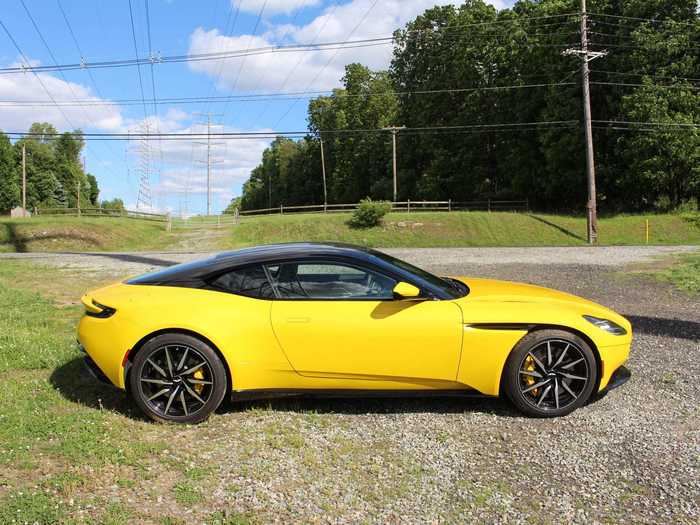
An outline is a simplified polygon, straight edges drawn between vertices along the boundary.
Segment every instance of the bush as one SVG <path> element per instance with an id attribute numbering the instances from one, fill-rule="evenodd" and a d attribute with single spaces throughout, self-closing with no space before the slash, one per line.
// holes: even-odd
<path id="1" fill-rule="evenodd" d="M 391 203 L 387 201 L 374 201 L 370 198 L 362 199 L 354 212 L 348 224 L 354 228 L 370 228 L 379 225 L 384 215 L 391 211 Z"/>

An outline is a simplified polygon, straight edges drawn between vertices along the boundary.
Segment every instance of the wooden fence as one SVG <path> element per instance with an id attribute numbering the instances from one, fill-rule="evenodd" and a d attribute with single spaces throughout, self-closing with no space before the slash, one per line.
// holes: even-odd
<path id="1" fill-rule="evenodd" d="M 529 200 L 492 200 L 488 199 L 479 201 L 410 201 L 412 200 L 392 202 L 392 211 L 399 212 L 442 211 L 503 211 L 522 212 L 529 211 Z M 353 211 L 358 207 L 358 203 L 351 204 L 331 204 L 288 206 L 281 205 L 278 207 L 238 211 L 241 216 L 293 213 L 332 213 Z"/>
<path id="2" fill-rule="evenodd" d="M 159 214 L 134 210 L 121 210 L 102 208 L 79 208 L 36 208 L 33 215 L 42 216 L 63 216 L 106 217 L 118 217 L 146 220 L 168 223 L 170 222 L 170 216 L 166 214 Z"/>

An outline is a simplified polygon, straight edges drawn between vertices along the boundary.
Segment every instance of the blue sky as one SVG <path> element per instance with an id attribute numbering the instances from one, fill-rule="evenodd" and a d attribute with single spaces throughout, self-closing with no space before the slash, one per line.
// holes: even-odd
<path id="1" fill-rule="evenodd" d="M 87 132 L 124 132 L 147 128 L 164 132 L 202 132 L 196 112 L 224 113 L 212 119 L 226 131 L 306 130 L 306 100 L 244 101 L 231 100 L 225 103 L 159 104 L 155 113 L 152 101 L 151 66 L 140 67 L 146 104 L 144 112 L 136 67 L 92 69 L 92 79 L 86 70 L 40 73 L 41 83 L 32 73 L 0 74 L 0 101 L 50 101 L 42 83 L 57 102 L 92 100 L 91 106 L 0 107 L 0 131 L 25 131 L 33 121 L 49 121 L 61 131 L 72 129 L 68 121 Z M 434 4 L 453 2 L 428 0 L 336 0 L 148 0 L 152 53 L 168 56 L 264 47 L 275 44 L 327 42 L 386 36 Z M 324 90 L 338 87 L 344 64 L 357 61 L 377 69 L 389 65 L 391 45 L 347 50 L 265 54 L 224 60 L 154 65 L 154 82 L 158 99 L 257 93 Z M 152 141 L 151 146 L 151 183 L 154 209 L 199 213 L 206 208 L 204 147 L 188 142 Z M 129 59 L 135 57 L 128 0 L 59 0 L 86 61 Z M 85 151 L 87 170 L 97 176 L 104 198 L 122 197 L 128 207 L 135 207 L 140 161 L 137 143 L 92 141 Z M 237 194 L 269 140 L 228 141 L 214 150 L 220 162 L 214 168 L 213 201 L 215 212 L 220 210 Z M 80 62 L 80 55 L 56 0 L 23 0 L 58 64 Z M 52 65 L 52 57 L 44 46 L 20 0 L 2 0 L 1 19 L 30 63 Z M 149 56 L 145 0 L 131 0 L 139 58 Z M 5 33 L 0 31 L 0 68 L 25 62 Z M 492 1 L 499 9 L 511 5 L 512 1 Z M 112 102 L 126 99 L 139 101 L 131 104 Z"/>

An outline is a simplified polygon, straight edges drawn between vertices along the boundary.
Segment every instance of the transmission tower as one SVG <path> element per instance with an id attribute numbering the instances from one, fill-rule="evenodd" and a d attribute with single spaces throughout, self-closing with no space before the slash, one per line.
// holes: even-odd
<path id="1" fill-rule="evenodd" d="M 151 162 L 151 145 L 148 137 L 150 130 L 147 120 L 138 129 L 140 136 L 136 146 L 136 155 L 138 156 L 137 171 L 139 176 L 137 200 L 136 205 L 136 209 L 152 209 L 152 198 L 150 182 L 152 169 Z"/>
<path id="2" fill-rule="evenodd" d="M 212 186 L 213 178 L 212 169 L 213 165 L 222 163 L 223 159 L 217 159 L 212 156 L 212 148 L 223 145 L 223 142 L 212 142 L 211 137 L 211 131 L 213 127 L 221 127 L 221 125 L 212 124 L 211 119 L 216 116 L 223 116 L 222 114 L 208 113 L 194 113 L 200 116 L 205 117 L 206 121 L 198 123 L 201 125 L 206 125 L 207 131 L 207 137 L 206 142 L 195 142 L 198 144 L 206 146 L 206 160 L 199 160 L 200 163 L 206 164 L 206 172 L 207 216 L 211 215 L 212 199 Z"/>

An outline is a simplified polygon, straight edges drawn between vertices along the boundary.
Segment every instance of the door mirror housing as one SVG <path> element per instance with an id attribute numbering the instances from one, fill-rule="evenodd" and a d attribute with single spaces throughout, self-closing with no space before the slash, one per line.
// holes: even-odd
<path id="1" fill-rule="evenodd" d="M 393 289 L 394 296 L 398 298 L 415 298 L 419 297 L 421 292 L 419 288 L 413 285 L 406 282 L 398 282 Z"/>

